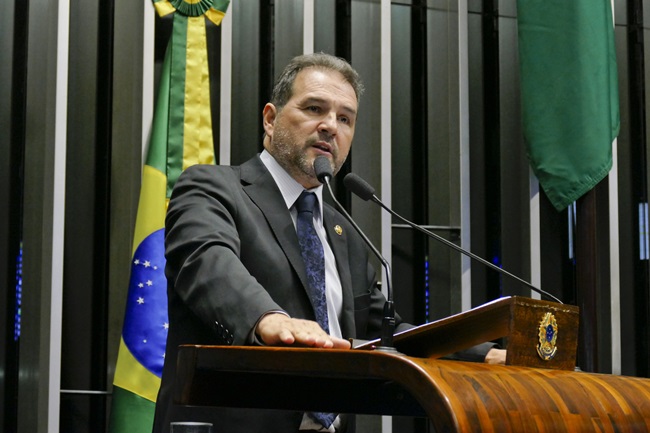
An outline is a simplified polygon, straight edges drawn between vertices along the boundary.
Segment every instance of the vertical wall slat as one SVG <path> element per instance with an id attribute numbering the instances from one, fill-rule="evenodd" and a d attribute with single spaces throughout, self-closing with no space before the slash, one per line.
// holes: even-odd
<path id="1" fill-rule="evenodd" d="M 381 135 L 381 193 L 382 201 L 391 208 L 391 180 L 392 161 L 391 150 L 392 145 L 391 138 L 391 78 L 391 0 L 381 0 L 381 14 L 380 18 L 381 40 L 381 73 L 380 77 L 381 85 L 381 109 L 380 113 Z M 380 250 L 383 256 L 391 263 L 392 251 L 392 241 L 391 218 L 386 212 L 381 212 L 381 243 Z M 382 433 L 392 433 L 392 418 L 384 416 L 382 420 Z"/>
<path id="2" fill-rule="evenodd" d="M 468 4 L 467 0 L 459 0 L 458 4 L 459 60 L 459 99 L 460 175 L 460 193 L 461 197 L 460 204 L 461 247 L 467 250 L 471 250 L 471 241 L 470 170 L 469 95 L 469 27 Z M 461 311 L 471 309 L 471 259 L 463 255 L 461 259 Z"/>
<path id="3" fill-rule="evenodd" d="M 70 6 L 69 0 L 58 0 L 58 10 L 56 64 L 56 97 L 54 126 L 55 130 L 53 178 L 53 199 L 52 214 L 51 283 L 49 329 L 49 366 L 48 381 L 49 401 L 47 417 L 49 433 L 59 433 L 60 403 L 62 329 L 63 291 L 65 207 L 66 161 L 67 131 L 68 71 L 69 28 Z"/>
<path id="4" fill-rule="evenodd" d="M 233 43 L 233 13 L 235 8 L 231 7 L 221 23 L 221 59 L 220 66 L 221 70 L 220 95 L 220 123 L 219 152 L 218 163 L 224 165 L 231 165 L 231 139 L 232 119 L 231 115 L 232 83 Z"/>

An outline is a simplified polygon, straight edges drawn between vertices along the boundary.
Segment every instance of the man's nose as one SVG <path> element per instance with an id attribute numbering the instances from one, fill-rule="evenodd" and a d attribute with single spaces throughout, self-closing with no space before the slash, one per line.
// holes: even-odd
<path id="1" fill-rule="evenodd" d="M 332 135 L 336 135 L 338 128 L 336 113 L 329 113 L 323 117 L 319 125 L 319 132 L 327 132 Z"/>

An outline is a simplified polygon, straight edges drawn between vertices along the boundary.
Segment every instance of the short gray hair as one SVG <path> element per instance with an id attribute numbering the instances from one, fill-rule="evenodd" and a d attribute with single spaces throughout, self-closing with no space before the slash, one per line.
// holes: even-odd
<path id="1" fill-rule="evenodd" d="M 278 109 L 281 109 L 293 95 L 293 85 L 298 74 L 302 69 L 312 68 L 335 71 L 340 73 L 344 78 L 354 89 L 358 104 L 364 88 L 358 73 L 346 60 L 335 56 L 323 53 L 315 53 L 313 54 L 307 54 L 295 57 L 291 61 L 285 68 L 277 80 L 273 89 L 271 101 Z"/>

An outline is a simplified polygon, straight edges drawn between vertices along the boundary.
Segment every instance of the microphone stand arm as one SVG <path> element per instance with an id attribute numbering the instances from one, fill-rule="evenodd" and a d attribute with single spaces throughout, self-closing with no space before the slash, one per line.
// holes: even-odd
<path id="1" fill-rule="evenodd" d="M 523 284 L 536 292 L 548 297 L 549 298 L 558 303 L 563 304 L 562 301 L 553 295 L 539 288 L 509 272 L 474 254 L 459 247 L 455 244 L 418 225 L 417 225 L 406 219 L 389 208 L 375 195 L 373 193 L 371 200 L 376 203 L 391 214 L 411 227 L 442 243 L 455 250 L 481 263 L 489 268 L 507 276 Z"/>
<path id="2" fill-rule="evenodd" d="M 375 349 L 379 350 L 383 350 L 392 352 L 396 352 L 393 346 L 393 337 L 395 326 L 395 312 L 393 298 L 391 271 L 389 263 L 381 254 L 358 226 L 342 205 L 336 199 L 330 184 L 330 177 L 325 175 L 324 182 L 329 191 L 330 195 L 340 211 L 346 218 L 366 243 L 374 254 L 382 264 L 385 271 L 386 279 L 386 289 L 387 299 L 384 307 L 381 333 L 380 340 L 380 346 Z"/>

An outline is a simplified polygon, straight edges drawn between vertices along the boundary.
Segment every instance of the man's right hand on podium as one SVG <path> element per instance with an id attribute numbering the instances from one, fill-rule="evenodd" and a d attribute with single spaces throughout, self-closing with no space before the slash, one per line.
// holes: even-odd
<path id="1" fill-rule="evenodd" d="M 349 349 L 351 343 L 347 340 L 335 337 L 329 335 L 314 321 L 293 318 L 281 313 L 271 313 L 264 316 L 258 323 L 256 330 L 256 336 L 263 344 L 270 345 L 285 345 L 304 346 L 320 348 Z"/>

